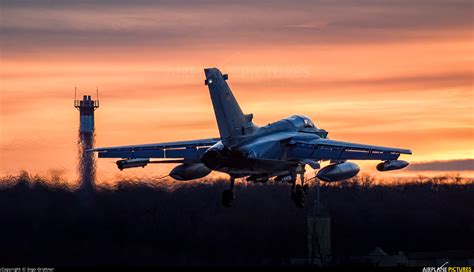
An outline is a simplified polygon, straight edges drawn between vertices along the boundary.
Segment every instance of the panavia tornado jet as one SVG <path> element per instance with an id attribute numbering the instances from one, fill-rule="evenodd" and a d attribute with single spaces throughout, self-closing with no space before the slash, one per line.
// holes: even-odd
<path id="1" fill-rule="evenodd" d="M 190 180 L 205 177 L 212 171 L 227 173 L 230 177 L 230 187 L 222 193 L 222 203 L 224 207 L 230 207 L 234 200 L 234 179 L 245 177 L 247 181 L 266 183 L 269 179 L 290 183 L 292 188 L 291 197 L 297 207 L 303 207 L 305 195 L 308 187 L 304 180 L 305 166 L 307 165 L 313 169 L 320 169 L 315 177 L 326 182 L 335 182 L 351 178 L 357 175 L 360 169 L 358 165 L 347 160 L 378 160 L 383 161 L 376 166 L 378 171 L 389 171 L 404 168 L 409 163 L 398 159 L 401 154 L 413 154 L 410 150 L 337 141 L 328 139 L 328 132 L 317 127 L 309 117 L 302 115 L 294 115 L 264 126 L 258 126 L 252 122 L 253 115 L 243 113 L 227 83 L 228 76 L 215 68 L 204 69 L 205 75 L 205 84 L 209 89 L 220 137 L 196 140 L 125 146 L 96 148 L 91 151 L 98 152 L 98 158 L 121 158 L 116 163 L 120 170 L 135 167 L 143 167 L 151 163 L 180 163 L 168 175 L 177 180 Z M 330 164 L 320 170 L 321 161 L 330 161 Z"/>

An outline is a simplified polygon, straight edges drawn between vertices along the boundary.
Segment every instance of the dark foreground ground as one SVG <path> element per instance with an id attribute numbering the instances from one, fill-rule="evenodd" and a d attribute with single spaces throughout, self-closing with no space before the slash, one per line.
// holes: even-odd
<path id="1" fill-rule="evenodd" d="M 237 198 L 232 209 L 221 208 L 220 195 L 227 185 L 222 182 L 194 185 L 184 185 L 172 191 L 162 188 L 133 184 L 120 184 L 117 189 L 102 189 L 87 198 L 82 194 L 57 186 L 48 186 L 39 179 L 32 179 L 25 175 L 10 178 L 10 185 L 0 187 L 0 262 L 2 266 L 80 266 L 103 265 L 124 266 L 247 265 L 271 264 L 276 265 L 290 258 L 306 256 L 306 216 L 310 213 L 316 190 L 312 187 L 305 209 L 297 209 L 289 199 L 289 186 L 285 184 L 250 184 L 237 186 Z M 474 243 L 474 184 L 442 184 L 435 182 L 388 186 L 376 186 L 361 179 L 335 186 L 322 186 L 321 191 L 322 201 L 331 214 L 332 228 L 332 253 L 335 260 L 343 260 L 346 256 L 362 255 L 379 245 L 387 252 L 414 251 L 471 250 Z"/>

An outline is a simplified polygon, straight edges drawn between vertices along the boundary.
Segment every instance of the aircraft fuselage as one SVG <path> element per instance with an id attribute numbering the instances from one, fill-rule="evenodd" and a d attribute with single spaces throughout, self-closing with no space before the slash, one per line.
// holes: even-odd
<path id="1" fill-rule="evenodd" d="M 240 175 L 245 176 L 259 174 L 271 176 L 280 175 L 298 166 L 297 160 L 292 161 L 292 152 L 289 153 L 287 148 L 281 143 L 286 139 L 296 139 L 300 138 L 307 141 L 321 139 L 321 136 L 326 137 L 327 132 L 316 128 L 308 117 L 295 115 L 278 121 L 263 127 L 258 127 L 250 134 L 238 137 L 238 143 L 226 148 L 220 141 L 212 147 L 208 149 L 202 158 L 202 162 L 210 169 L 235 175 Z"/>

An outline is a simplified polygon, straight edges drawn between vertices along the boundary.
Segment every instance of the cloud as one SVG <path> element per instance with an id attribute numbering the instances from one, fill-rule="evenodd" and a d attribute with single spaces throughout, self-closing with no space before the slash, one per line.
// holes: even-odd
<path id="1" fill-rule="evenodd" d="M 466 70 L 455 71 L 451 70 L 443 73 L 433 73 L 421 72 L 418 74 L 413 73 L 408 75 L 395 75 L 390 77 L 386 77 L 354 78 L 347 78 L 353 75 L 347 75 L 346 78 L 341 77 L 328 79 L 317 75 L 313 75 L 311 71 L 300 70 L 301 72 L 284 71 L 272 74 L 267 71 L 268 75 L 266 78 L 264 73 L 246 75 L 245 81 L 239 84 L 251 85 L 259 82 L 263 79 L 272 79 L 267 82 L 261 83 L 269 87 L 274 86 L 292 86 L 304 90 L 309 88 L 311 93 L 315 89 L 347 88 L 348 91 L 352 90 L 357 92 L 358 94 L 367 93 L 373 94 L 374 90 L 383 90 L 385 94 L 390 91 L 401 92 L 405 91 L 410 93 L 414 90 L 421 91 L 425 90 L 429 92 L 437 88 L 469 87 L 473 85 L 474 72 Z"/>
<path id="2" fill-rule="evenodd" d="M 321 1 L 317 2 L 305 1 L 289 2 L 285 1 L 267 2 L 249 2 L 245 4 L 237 4 L 229 2 L 160 1 L 156 2 L 146 1 L 131 2 L 121 1 L 108 1 L 96 3 L 92 1 L 14 1 L 2 3 L 2 12 L 1 45 L 5 55 L 21 51 L 38 52 L 42 49 L 106 47 L 149 47 L 158 46 L 170 48 L 196 46 L 220 47 L 237 46 L 243 42 L 247 44 L 315 44 L 372 43 L 413 39 L 427 39 L 441 35 L 446 36 L 465 35 L 471 33 L 472 5 L 470 1 L 445 2 L 439 1 L 402 1 L 395 4 L 391 2 L 367 1 Z"/>
<path id="3" fill-rule="evenodd" d="M 435 161 L 428 162 L 412 163 L 406 170 L 413 171 L 474 171 L 474 159 L 462 159 L 460 160 Z"/>

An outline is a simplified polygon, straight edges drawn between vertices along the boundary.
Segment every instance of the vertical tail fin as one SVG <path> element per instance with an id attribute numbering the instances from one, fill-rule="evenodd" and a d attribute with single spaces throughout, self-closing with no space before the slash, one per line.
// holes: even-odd
<path id="1" fill-rule="evenodd" d="M 209 89 L 217 123 L 223 145 L 230 145 L 236 142 L 235 138 L 250 132 L 254 126 L 252 122 L 252 114 L 244 115 L 232 92 L 227 83 L 227 75 L 223 75 L 217 68 L 209 68 L 204 69 L 206 78 L 205 83 Z"/>

